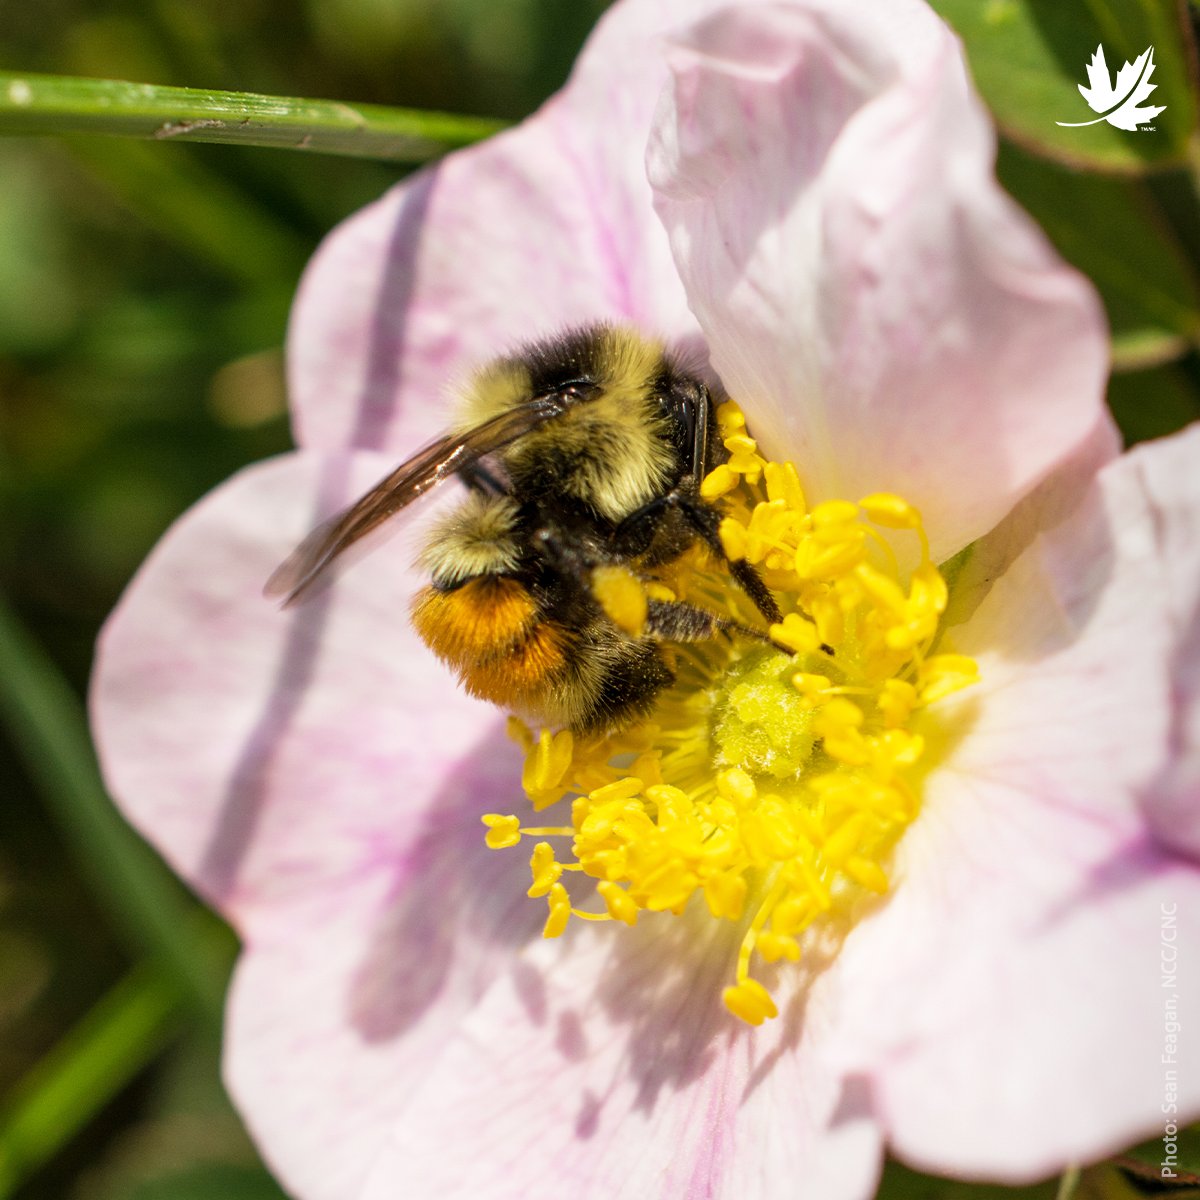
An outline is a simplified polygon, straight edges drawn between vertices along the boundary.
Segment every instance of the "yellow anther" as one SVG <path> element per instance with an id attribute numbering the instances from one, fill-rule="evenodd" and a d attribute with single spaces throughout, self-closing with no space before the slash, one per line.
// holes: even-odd
<path id="1" fill-rule="evenodd" d="M 907 681 L 893 678 L 885 681 L 880 692 L 877 703 L 886 725 L 890 728 L 898 728 L 906 723 L 917 703 L 918 698 L 916 688 Z"/>
<path id="2" fill-rule="evenodd" d="M 824 912 L 832 908 L 832 896 L 822 880 L 817 874 L 811 863 L 802 858 L 796 860 L 793 865 L 798 876 L 801 885 L 805 890 L 812 905 L 818 910 Z"/>
<path id="3" fill-rule="evenodd" d="M 661 756 L 656 752 L 648 752 L 639 756 L 630 766 L 630 776 L 641 782 L 643 789 L 663 784 Z"/>
<path id="4" fill-rule="evenodd" d="M 539 809 L 559 798 L 563 779 L 571 765 L 574 747 L 574 740 L 569 730 L 563 730 L 553 734 L 548 730 L 543 729 L 536 743 L 526 757 L 522 773 L 522 787 L 534 803 L 535 808 Z"/>
<path id="5" fill-rule="evenodd" d="M 808 895 L 789 895 L 778 903 L 772 913 L 771 922 L 774 932 L 781 935 L 791 936 L 803 929 L 809 922 L 814 914 L 816 907 Z"/>
<path id="6" fill-rule="evenodd" d="M 595 568 L 592 573 L 591 592 L 608 617 L 619 628 L 635 638 L 643 635 L 647 616 L 647 597 L 641 581 L 630 571 L 618 565 L 608 565 Z"/>
<path id="7" fill-rule="evenodd" d="M 788 613 L 782 622 L 770 626 L 770 636 L 775 643 L 798 654 L 804 654 L 816 651 L 821 641 L 816 626 L 810 621 L 795 613 Z"/>
<path id="8" fill-rule="evenodd" d="M 646 581 L 642 584 L 644 595 L 649 599 L 667 602 L 675 602 L 678 598 L 676 592 L 665 585 L 656 581 Z"/>
<path id="9" fill-rule="evenodd" d="M 832 500 L 817 505 L 811 512 L 811 517 L 814 528 L 818 530 L 827 530 L 855 522 L 858 515 L 858 506 L 848 501 Z"/>
<path id="10" fill-rule="evenodd" d="M 768 462 L 764 469 L 764 478 L 769 501 L 782 501 L 791 512 L 799 514 L 806 510 L 805 496 L 797 473 L 793 464 L 789 462 L 781 463 Z"/>
<path id="11" fill-rule="evenodd" d="M 922 704 L 931 704 L 956 691 L 978 682 L 979 675 L 977 662 L 969 657 L 955 654 L 934 655 L 923 663 L 918 674 L 919 693 Z"/>
<path id="12" fill-rule="evenodd" d="M 831 686 L 831 681 L 827 676 L 807 673 L 797 673 L 791 676 L 792 685 L 804 696 L 815 705 L 820 699 L 823 692 Z"/>
<path id="13" fill-rule="evenodd" d="M 798 545 L 794 559 L 794 570 L 801 579 L 822 580 L 832 580 L 851 570 L 863 559 L 863 538 L 859 530 L 852 530 L 849 536 L 840 539 L 831 536 L 807 538 Z"/>
<path id="14" fill-rule="evenodd" d="M 741 918 L 747 894 L 747 886 L 743 875 L 723 873 L 707 879 L 703 886 L 704 895 L 709 910 L 713 917 L 734 920 Z"/>
<path id="15" fill-rule="evenodd" d="M 757 442 L 743 431 L 737 431 L 724 438 L 724 445 L 730 455 L 727 465 L 732 472 L 744 478 L 747 484 L 752 486 L 758 483 L 766 463 L 757 450 Z"/>
<path id="16" fill-rule="evenodd" d="M 757 441 L 743 432 L 730 434 L 724 440 L 725 448 L 734 456 L 744 454 L 749 455 L 757 453 Z"/>
<path id="17" fill-rule="evenodd" d="M 948 600 L 948 589 L 944 579 L 934 564 L 924 561 L 913 573 L 910 587 L 911 595 L 911 603 L 915 609 L 923 612 L 930 611 L 940 616 L 944 611 Z"/>
<path id="18" fill-rule="evenodd" d="M 936 631 L 937 625 L 937 614 L 927 614 L 915 618 L 902 625 L 898 625 L 888 630 L 884 641 L 889 649 L 902 652 L 911 650 L 931 638 Z"/>
<path id="19" fill-rule="evenodd" d="M 795 855 L 798 845 L 795 828 L 788 819 L 788 814 L 777 797 L 767 797 L 755 811 L 744 815 L 740 825 L 742 841 L 752 862 L 760 866 L 772 861 L 784 862 Z"/>
<path id="20" fill-rule="evenodd" d="M 746 483 L 752 486 L 757 484 L 765 463 L 763 459 L 755 454 L 740 454 L 732 456 L 728 464 L 732 470 L 744 477 Z"/>
<path id="21" fill-rule="evenodd" d="M 589 798 L 595 805 L 603 805 L 614 801 L 625 800 L 641 793 L 644 786 L 643 781 L 639 778 L 630 776 L 622 778 L 595 789 L 589 793 Z"/>
<path id="22" fill-rule="evenodd" d="M 740 808 L 751 804 L 757 796 L 757 791 L 753 778 L 745 771 L 739 768 L 729 768 L 717 774 L 716 782 L 718 793 Z"/>
<path id="23" fill-rule="evenodd" d="M 920 515 L 916 508 L 898 496 L 888 493 L 874 493 L 859 501 L 859 505 L 869 518 L 877 524 L 885 527 L 901 529 L 916 529 L 922 524 Z"/>
<path id="24" fill-rule="evenodd" d="M 648 787 L 645 792 L 646 797 L 656 805 L 660 814 L 670 814 L 687 809 L 691 804 L 687 793 L 678 787 L 667 784 Z"/>
<path id="25" fill-rule="evenodd" d="M 973 658 L 958 654 L 946 653 L 931 656 L 923 662 L 919 674 L 921 681 L 925 682 L 944 674 L 966 675 L 974 677 L 978 677 L 978 665 Z"/>
<path id="26" fill-rule="evenodd" d="M 548 894 L 561 877 L 563 868 L 555 859 L 553 848 L 546 842 L 540 842 L 535 845 L 530 864 L 532 883 L 526 894 L 534 899 Z"/>
<path id="27" fill-rule="evenodd" d="M 924 749 L 924 737 L 898 728 L 887 730 L 873 741 L 878 760 L 891 768 L 913 766 L 920 758 Z"/>
<path id="28" fill-rule="evenodd" d="M 748 537 L 746 528 L 738 521 L 730 517 L 726 517 L 719 523 L 718 534 L 723 551 L 730 562 L 737 562 L 746 558 L 747 554 Z"/>
<path id="29" fill-rule="evenodd" d="M 857 566 L 855 573 L 857 578 L 868 594 L 886 609 L 888 613 L 898 620 L 904 620 L 909 614 L 908 598 L 898 584 L 892 579 L 864 562 Z"/>
<path id="30" fill-rule="evenodd" d="M 810 611 L 816 624 L 817 633 L 821 643 L 835 647 L 843 641 L 845 635 L 844 610 L 837 593 L 826 590 L 815 594 L 810 604 Z"/>
<path id="31" fill-rule="evenodd" d="M 727 436 L 745 427 L 745 418 L 739 406 L 733 401 L 725 401 L 717 407 L 716 414 L 722 436 Z"/>
<path id="32" fill-rule="evenodd" d="M 673 910 L 685 903 L 698 884 L 698 878 L 683 862 L 673 859 L 664 862 L 640 879 L 638 891 L 644 907 L 653 911 Z"/>
<path id="33" fill-rule="evenodd" d="M 867 826 L 867 817 L 863 814 L 858 814 L 843 822 L 826 840 L 822 848 L 823 857 L 836 866 L 840 866 L 858 847 Z"/>
<path id="34" fill-rule="evenodd" d="M 809 808 L 802 806 L 796 806 L 793 814 L 796 822 L 797 834 L 811 845 L 816 845 L 824 840 L 826 831 L 821 821 Z M 814 790 L 814 798 L 819 793 Z"/>
<path id="35" fill-rule="evenodd" d="M 864 857 L 853 856 L 846 861 L 844 867 L 845 873 L 862 886 L 877 894 L 884 894 L 888 890 L 889 882 L 887 875 L 878 863 Z"/>
<path id="36" fill-rule="evenodd" d="M 700 496 L 706 500 L 715 500 L 729 493 L 739 485 L 739 477 L 728 464 L 720 464 L 711 471 L 702 482 L 700 488 Z"/>
<path id="37" fill-rule="evenodd" d="M 835 734 L 826 735 L 823 741 L 823 747 L 828 755 L 843 764 L 850 766 L 862 766 L 870 761 L 870 747 L 866 740 L 858 730 L 847 729 Z"/>
<path id="38" fill-rule="evenodd" d="M 839 732 L 846 729 L 856 729 L 862 726 L 865 718 L 863 712 L 854 702 L 842 697 L 834 697 L 825 704 L 817 720 L 816 729 L 822 735 Z"/>
<path id="39" fill-rule="evenodd" d="M 640 910 L 630 897 L 627 891 L 612 881 L 602 881 L 597 886 L 597 891 L 605 903 L 609 916 L 631 927 L 636 925 Z"/>
<path id="40" fill-rule="evenodd" d="M 489 849 L 504 849 L 518 844 L 521 838 L 519 818 L 514 815 L 492 814 L 484 814 L 481 820 L 488 830 L 484 840 Z"/>
<path id="41" fill-rule="evenodd" d="M 747 1023 L 756 1026 L 761 1025 L 764 1020 L 776 1017 L 779 1012 L 770 995 L 762 985 L 752 978 L 745 978 L 736 985 L 724 989 L 723 1000 L 728 1010 Z"/>
<path id="42" fill-rule="evenodd" d="M 745 528 L 745 557 L 756 563 L 763 561 L 768 554 L 779 556 L 779 545 L 788 541 L 787 527 L 794 517 L 785 511 L 782 502 L 758 503 L 751 513 L 749 521 Z"/>
<path id="43" fill-rule="evenodd" d="M 770 931 L 764 931 L 758 934 L 755 945 L 755 949 L 765 961 L 771 963 L 783 960 L 795 962 L 800 960 L 800 946 L 793 937 L 783 935 Z"/>
<path id="44" fill-rule="evenodd" d="M 560 936 L 567 926 L 571 912 L 571 907 L 569 897 L 565 887 L 560 883 L 555 883 L 551 888 L 548 894 L 548 916 L 543 928 L 543 937 L 548 939 Z"/>

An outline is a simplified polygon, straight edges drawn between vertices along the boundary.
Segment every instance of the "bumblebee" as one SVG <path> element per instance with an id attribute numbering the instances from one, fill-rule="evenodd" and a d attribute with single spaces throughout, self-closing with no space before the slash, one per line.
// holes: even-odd
<path id="1" fill-rule="evenodd" d="M 782 619 L 774 599 L 753 566 L 727 560 L 718 537 L 720 514 L 698 490 L 706 473 L 728 456 L 717 434 L 713 391 L 655 342 L 625 329 L 596 325 L 538 342 L 481 370 L 463 392 L 458 421 L 448 432 L 389 474 L 343 513 L 313 532 L 270 578 L 265 591 L 294 604 L 318 587 L 342 553 L 444 479 L 457 475 L 469 493 L 463 502 L 436 525 L 419 559 L 432 580 L 412 601 L 415 631 L 438 656 L 455 668 L 468 692 L 545 724 L 591 733 L 619 728 L 645 715 L 673 678 L 664 643 L 705 640 L 726 632 L 767 639 L 767 635 L 681 600 L 648 598 L 638 628 L 624 628 L 610 616 L 593 583 L 607 569 L 645 580 L 699 542 L 717 556 L 769 625 Z"/>

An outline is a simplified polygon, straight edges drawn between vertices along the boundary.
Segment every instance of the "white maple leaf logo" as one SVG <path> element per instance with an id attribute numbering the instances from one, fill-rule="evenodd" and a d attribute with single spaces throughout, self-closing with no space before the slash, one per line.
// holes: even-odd
<path id="1" fill-rule="evenodd" d="M 1106 121 L 1116 127 L 1134 132 L 1140 124 L 1148 123 L 1164 110 L 1166 106 L 1141 106 L 1157 85 L 1150 82 L 1155 66 L 1152 46 L 1147 48 L 1133 63 L 1127 62 L 1121 67 L 1114 81 L 1110 78 L 1103 47 L 1099 45 L 1087 67 L 1088 85 L 1078 85 L 1081 94 L 1091 109 L 1101 114 L 1096 120 L 1081 122 L 1055 122 L 1061 126 L 1080 127 Z"/>

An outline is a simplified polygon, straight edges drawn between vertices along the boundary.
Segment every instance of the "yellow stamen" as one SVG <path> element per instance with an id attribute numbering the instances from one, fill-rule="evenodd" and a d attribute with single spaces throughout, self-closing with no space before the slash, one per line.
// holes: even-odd
<path id="1" fill-rule="evenodd" d="M 543 930 L 543 938 L 553 938 L 559 936 L 564 932 L 571 914 L 571 908 L 568 894 L 564 886 L 560 883 L 555 883 L 550 890 L 548 897 L 549 912 Z"/>
<path id="2" fill-rule="evenodd" d="M 485 839 L 487 846 L 492 849 L 503 849 L 518 844 L 521 836 L 519 818 L 514 815 L 487 814 L 482 817 L 483 824 L 489 828 Z"/>
<path id="3" fill-rule="evenodd" d="M 555 861 L 553 849 L 548 842 L 540 842 L 535 846 L 530 865 L 533 882 L 526 894 L 533 898 L 548 895 L 552 887 L 559 882 L 562 872 L 562 866 Z"/>
<path id="4" fill-rule="evenodd" d="M 723 463 L 707 476 L 701 485 L 700 493 L 702 498 L 706 500 L 714 500 L 732 491 L 741 481 L 731 467 Z"/>
<path id="5" fill-rule="evenodd" d="M 764 987 L 754 979 L 746 978 L 734 986 L 727 987 L 723 993 L 723 1000 L 729 1011 L 747 1023 L 756 1026 L 778 1015 L 778 1010 L 770 995 Z"/>
<path id="6" fill-rule="evenodd" d="M 646 912 L 663 921 L 698 902 L 713 920 L 745 923 L 731 985 L 722 992 L 728 1011 L 752 1025 L 778 1015 L 775 1001 L 750 971 L 755 960 L 782 965 L 799 961 L 815 924 L 851 921 L 867 899 L 888 892 L 891 850 L 921 807 L 913 770 L 928 751 L 919 728 L 926 707 L 979 679 L 975 660 L 946 650 L 939 641 L 948 588 L 934 564 L 919 512 L 901 496 L 877 492 L 859 501 L 827 500 L 810 509 L 794 466 L 764 461 L 736 405 L 725 403 L 716 416 L 730 457 L 702 482 L 701 495 L 723 507 L 718 537 L 730 561 L 747 561 L 761 573 L 785 615 L 769 632 L 773 644 L 723 638 L 677 650 L 677 684 L 663 694 L 648 722 L 606 737 L 573 738 L 568 731 L 532 733 L 517 721 L 509 729 L 526 754 L 522 780 L 535 812 L 569 797 L 570 823 L 525 827 L 515 815 L 487 815 L 487 845 L 500 849 L 535 836 L 529 894 L 548 901 L 545 937 L 562 935 L 571 917 L 632 925 Z M 750 625 L 758 619 L 748 600 L 720 569 L 690 554 L 645 581 L 620 568 L 596 574 L 595 589 L 615 623 L 635 636 L 644 624 L 646 598 L 681 598 Z M 897 564 L 910 560 L 913 537 L 920 550 L 920 563 L 906 575 Z M 582 877 L 591 878 L 596 894 L 588 904 Z M 578 893 L 576 908 L 563 877 Z"/>

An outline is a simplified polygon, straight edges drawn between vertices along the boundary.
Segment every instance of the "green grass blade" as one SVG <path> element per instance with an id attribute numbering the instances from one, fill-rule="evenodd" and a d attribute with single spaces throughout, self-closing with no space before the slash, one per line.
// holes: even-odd
<path id="1" fill-rule="evenodd" d="M 184 88 L 75 77 L 0 72 L 0 134 L 104 133 L 168 141 L 195 141 L 270 147 L 415 163 L 430 159 L 498 132 L 506 123 L 490 119 L 364 104 Z"/>
<path id="2" fill-rule="evenodd" d="M 219 954 L 197 955 L 196 938 L 187 936 L 200 918 L 198 908 L 154 852 L 136 835 L 114 808 L 101 782 L 82 706 L 57 668 L 4 602 L 0 599 L 0 717 L 94 889 L 128 937 L 167 972 L 203 1015 L 214 1023 L 220 1022 L 228 949 Z"/>
<path id="3" fill-rule="evenodd" d="M 6 1200 L 35 1169 L 44 1164 L 161 1052 L 178 1026 L 184 1005 L 177 984 L 169 977 L 143 963 L 118 984 L 18 1083 L 0 1111 L 0 1200 Z"/>

